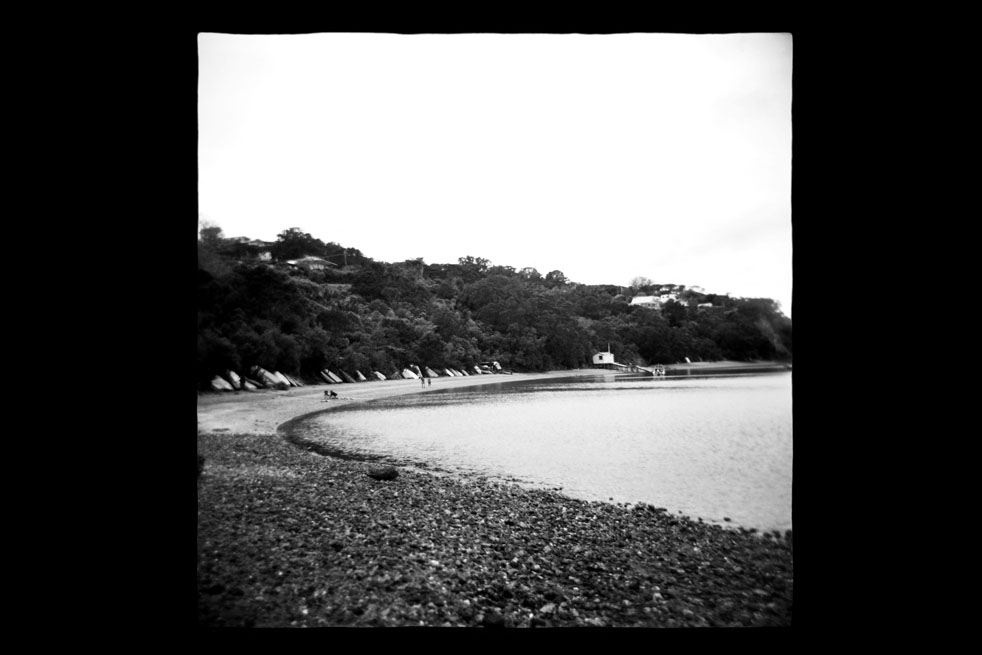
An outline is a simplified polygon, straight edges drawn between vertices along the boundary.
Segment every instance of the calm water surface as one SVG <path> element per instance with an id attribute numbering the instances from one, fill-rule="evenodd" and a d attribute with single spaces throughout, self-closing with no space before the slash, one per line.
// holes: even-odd
<path id="1" fill-rule="evenodd" d="M 685 374 L 658 378 L 610 374 L 542 380 L 518 380 L 458 390 L 431 388 L 424 393 L 369 402 L 309 417 L 296 428 L 305 437 L 354 454 L 373 454 L 426 463 L 435 468 L 519 482 L 532 487 L 561 488 L 564 494 L 587 500 L 651 504 L 711 522 L 780 531 L 792 529 L 792 405 L 790 371 L 734 374 Z"/>

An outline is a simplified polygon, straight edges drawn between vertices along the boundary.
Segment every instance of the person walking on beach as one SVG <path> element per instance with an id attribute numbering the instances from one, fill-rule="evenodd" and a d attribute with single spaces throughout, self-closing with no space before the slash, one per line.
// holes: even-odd
<path id="1" fill-rule="evenodd" d="M 421 377 L 420 379 L 421 381 L 421 388 L 425 388 L 425 379 Z"/>
<path id="2" fill-rule="evenodd" d="M 431 378 L 427 378 L 427 386 L 431 386 L 431 382 L 432 380 Z"/>

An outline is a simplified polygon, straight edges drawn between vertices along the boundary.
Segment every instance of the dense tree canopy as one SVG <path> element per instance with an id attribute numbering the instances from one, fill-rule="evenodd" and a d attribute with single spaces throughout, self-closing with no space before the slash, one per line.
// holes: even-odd
<path id="1" fill-rule="evenodd" d="M 277 240 L 271 248 L 271 253 L 274 258 L 282 261 L 301 258 L 307 256 L 324 256 L 326 244 L 297 228 L 291 228 L 279 234 Z"/>
<path id="2" fill-rule="evenodd" d="M 668 364 L 689 358 L 693 361 L 772 359 L 791 359 L 791 322 L 771 299 L 737 299 L 685 291 L 659 309 L 630 305 L 630 297 L 641 292 L 652 293 L 661 287 L 646 278 L 635 278 L 631 290 L 612 285 L 579 285 L 555 269 L 544 276 L 533 268 L 516 269 L 473 256 L 461 257 L 456 264 L 426 264 L 421 258 L 398 263 L 376 262 L 355 249 L 321 241 L 297 228 L 284 231 L 270 248 L 273 258 L 266 262 L 223 238 L 219 227 L 208 225 L 200 230 L 197 285 L 198 373 L 200 385 L 226 370 L 249 371 L 255 366 L 313 380 L 323 368 L 368 374 L 376 369 L 386 375 L 412 364 L 435 368 L 469 368 L 483 361 L 498 360 L 505 369 L 533 371 L 589 366 L 593 353 L 609 346 L 618 362 L 641 364 Z M 330 258 L 339 268 L 325 271 L 299 270 L 284 262 L 308 255 Z"/>

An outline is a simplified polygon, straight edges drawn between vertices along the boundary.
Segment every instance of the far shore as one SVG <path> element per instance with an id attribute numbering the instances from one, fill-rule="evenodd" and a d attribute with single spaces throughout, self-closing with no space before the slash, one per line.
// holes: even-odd
<path id="1" fill-rule="evenodd" d="M 200 392 L 197 397 L 197 432 L 226 432 L 238 434 L 275 434 L 281 425 L 300 416 L 347 404 L 447 388 L 460 388 L 522 380 L 534 380 L 611 373 L 600 369 L 584 368 L 545 372 L 504 374 L 476 375 L 461 377 L 440 377 L 432 379 L 432 385 L 421 385 L 419 380 L 392 380 L 337 384 L 320 383 L 280 390 L 263 389 L 252 391 Z M 756 362 L 716 361 L 665 365 L 668 370 L 765 367 L 780 366 L 778 362 Z M 335 391 L 341 398 L 336 400 L 325 400 L 326 390 Z"/>

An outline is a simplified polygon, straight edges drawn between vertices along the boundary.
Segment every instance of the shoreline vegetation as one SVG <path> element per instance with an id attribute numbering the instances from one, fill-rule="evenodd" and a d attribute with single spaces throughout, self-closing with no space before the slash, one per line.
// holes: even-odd
<path id="1" fill-rule="evenodd" d="M 198 394 L 198 623 L 200 627 L 384 627 L 407 626 L 458 627 L 682 627 L 791 626 L 793 599 L 793 544 L 791 535 L 725 527 L 691 519 L 669 508 L 581 501 L 552 490 L 536 490 L 480 478 L 459 479 L 407 468 L 384 471 L 371 462 L 329 457 L 291 443 L 282 427 L 299 416 L 357 402 L 440 388 L 603 373 L 593 368 L 545 373 L 436 378 L 433 387 L 422 388 L 416 380 L 401 380 L 300 387 L 283 391 L 205 392 Z M 670 366 L 694 370 L 776 365 L 772 363 L 710 362 Z M 336 390 L 345 400 L 323 401 L 325 389 Z"/>

